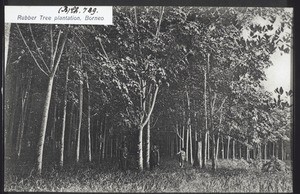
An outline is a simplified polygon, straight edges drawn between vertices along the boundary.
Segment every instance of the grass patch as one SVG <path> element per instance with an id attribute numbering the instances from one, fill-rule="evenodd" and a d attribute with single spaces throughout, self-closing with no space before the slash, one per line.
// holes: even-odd
<path id="1" fill-rule="evenodd" d="M 149 171 L 138 172 L 134 170 L 130 170 L 123 172 L 118 170 L 115 163 L 111 161 L 97 165 L 93 164 L 88 166 L 84 164 L 76 166 L 69 166 L 61 170 L 57 168 L 50 168 L 40 177 L 35 177 L 30 175 L 30 171 L 26 172 L 22 172 L 17 170 L 13 171 L 6 170 L 4 188 L 5 192 L 22 192 L 37 191 L 41 192 L 45 191 L 56 192 L 266 192 L 270 193 L 277 192 L 292 192 L 292 172 L 280 172 L 272 173 L 262 172 L 258 169 L 246 164 L 245 161 L 237 160 L 223 160 L 218 162 L 218 169 L 214 172 L 210 170 L 210 164 L 208 163 L 207 169 L 199 169 L 188 165 L 184 168 L 179 168 L 179 163 L 173 160 L 163 159 L 161 165 L 156 169 Z"/>

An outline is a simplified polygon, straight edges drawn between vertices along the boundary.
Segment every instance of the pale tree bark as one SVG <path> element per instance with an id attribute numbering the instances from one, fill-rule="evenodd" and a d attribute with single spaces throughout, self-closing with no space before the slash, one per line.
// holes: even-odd
<path id="1" fill-rule="evenodd" d="M 10 31 L 11 33 L 10 27 L 11 29 L 11 23 L 5 23 L 5 55 L 4 59 L 5 57 L 4 70 L 4 76 L 6 72 L 7 62 L 8 55 L 9 45 Z"/>
<path id="2" fill-rule="evenodd" d="M 143 133 L 143 129 L 148 122 L 149 122 L 151 114 L 152 114 L 154 108 L 155 102 L 156 104 L 156 99 L 159 87 L 156 83 L 155 89 L 155 93 L 154 91 L 152 102 L 149 102 L 151 105 L 148 113 L 146 117 L 142 116 L 140 126 L 139 124 L 139 129 L 138 146 L 138 167 L 141 172 L 143 169 Z M 142 87 L 144 87 L 143 96 L 142 94 L 144 100 L 145 98 L 145 89 L 146 83 L 142 81 Z M 143 99 L 142 103 L 142 107 L 144 111 L 145 109 L 145 103 Z"/>
<path id="3" fill-rule="evenodd" d="M 149 169 L 150 169 L 150 124 L 151 118 L 150 116 L 149 122 L 147 124 L 146 143 L 146 168 Z M 150 103 L 151 102 L 152 98 L 150 93 L 149 99 L 150 97 L 149 101 Z M 149 110 L 147 111 L 150 111 L 150 104 L 149 102 Z"/>
<path id="4" fill-rule="evenodd" d="M 202 165 L 202 161 L 203 163 L 202 156 L 202 141 L 199 141 L 198 144 L 198 152 L 199 166 L 201 169 Z"/>
<path id="5" fill-rule="evenodd" d="M 32 51 L 28 45 L 20 29 L 18 24 L 17 23 L 17 27 L 21 37 L 24 43 L 32 57 L 38 67 L 48 78 L 47 90 L 44 104 L 43 109 L 42 117 L 40 135 L 39 133 L 37 148 L 37 163 L 36 168 L 38 176 L 42 173 L 43 155 L 45 138 L 48 118 L 50 104 L 53 84 L 54 78 L 62 56 L 67 38 L 68 32 L 66 32 L 61 44 L 60 49 L 59 47 L 59 43 L 61 40 L 61 36 L 62 32 L 61 30 L 59 31 L 56 43 L 55 50 L 53 44 L 50 44 L 51 52 L 50 60 L 51 60 L 50 64 L 50 68 L 46 67 L 47 70 L 43 69 L 41 65 L 37 60 Z M 52 27 L 50 24 L 50 38 L 53 39 Z M 33 38 L 32 30 L 31 34 Z M 34 38 L 33 41 L 35 42 Z M 46 60 L 41 60 L 44 61 Z"/>
<path id="6" fill-rule="evenodd" d="M 82 119 L 83 109 L 83 76 L 81 71 L 79 74 L 79 116 L 78 120 L 77 137 L 76 154 L 76 161 L 78 164 L 80 157 L 80 152 L 81 134 Z M 82 72 L 83 58 L 82 60 L 82 47 L 80 50 L 80 68 Z"/>
<path id="7" fill-rule="evenodd" d="M 60 166 L 63 167 L 64 163 L 64 152 L 65 136 L 66 120 L 67 103 L 68 87 L 67 88 L 68 84 L 69 70 L 69 66 L 68 66 L 66 71 L 65 82 L 65 86 L 64 91 L 65 89 L 64 97 L 63 108 L 62 125 L 62 130 L 61 139 L 60 144 L 61 142 L 60 149 Z"/>
<path id="8" fill-rule="evenodd" d="M 88 110 L 87 115 L 87 123 L 88 139 L 88 157 L 90 163 L 92 159 L 91 148 L 91 117 L 90 113 L 91 109 L 90 100 L 90 88 L 88 79 L 88 75 L 86 72 L 85 76 L 86 74 L 86 79 L 87 95 Z"/>
<path id="9" fill-rule="evenodd" d="M 187 140 L 190 140 L 188 141 L 187 142 L 187 147 L 189 143 L 189 149 L 187 149 L 187 155 L 189 152 L 189 160 L 192 165 L 193 165 L 194 161 L 193 161 L 192 140 L 192 135 L 191 124 L 191 120 L 190 99 L 188 91 L 186 89 L 187 104 L 188 112 L 187 117 L 188 115 L 187 120 L 187 125 L 188 131 L 187 136 Z"/>

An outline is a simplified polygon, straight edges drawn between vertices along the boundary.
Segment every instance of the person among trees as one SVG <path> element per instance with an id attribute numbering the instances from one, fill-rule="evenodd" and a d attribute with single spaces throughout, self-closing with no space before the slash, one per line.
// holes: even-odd
<path id="1" fill-rule="evenodd" d="M 157 145 L 155 145 L 151 148 L 150 157 L 150 167 L 153 168 L 157 166 L 159 166 L 160 160 L 160 154 L 159 149 Z"/>
<path id="2" fill-rule="evenodd" d="M 125 142 L 122 142 L 120 149 L 119 147 L 120 151 L 119 162 L 120 169 L 126 171 L 127 169 L 127 162 L 128 154 L 128 150 L 127 146 Z"/>
<path id="3" fill-rule="evenodd" d="M 179 155 L 179 163 L 181 168 L 183 168 L 185 159 L 185 153 L 184 149 L 182 149 L 176 154 Z"/>

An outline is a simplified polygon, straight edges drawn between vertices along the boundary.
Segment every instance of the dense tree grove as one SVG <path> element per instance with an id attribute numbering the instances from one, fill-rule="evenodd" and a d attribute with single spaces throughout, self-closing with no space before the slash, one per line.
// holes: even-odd
<path id="1" fill-rule="evenodd" d="M 187 154 L 186 160 L 196 167 L 206 168 L 208 159 L 212 161 L 212 169 L 217 169 L 219 159 L 269 159 L 274 156 L 282 160 L 291 159 L 290 145 L 292 120 L 291 91 L 286 91 L 282 87 L 274 88 L 277 98 L 273 99 L 271 94 L 262 88 L 262 81 L 266 80 L 265 69 L 271 65 L 270 56 L 277 51 L 290 53 L 292 15 L 282 8 L 220 8 L 198 7 L 114 7 L 114 25 L 108 26 L 11 24 L 7 66 L 5 78 L 5 158 L 31 163 L 38 174 L 42 173 L 44 166 L 56 164 L 62 167 L 67 164 L 95 162 L 101 164 L 102 160 L 118 157 L 120 144 L 126 141 L 129 147 L 129 153 L 139 170 L 149 169 L 150 147 L 155 144 L 159 146 L 162 155 L 173 157 L 183 148 Z M 265 21 L 260 23 L 256 20 Z"/>

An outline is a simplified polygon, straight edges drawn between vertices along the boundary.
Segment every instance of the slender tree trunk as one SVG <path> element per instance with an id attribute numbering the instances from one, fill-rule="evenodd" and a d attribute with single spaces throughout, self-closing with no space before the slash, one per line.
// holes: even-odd
<path id="1" fill-rule="evenodd" d="M 65 88 L 64 101 L 63 108 L 62 125 L 62 132 L 61 137 L 60 154 L 60 166 L 63 167 L 64 161 L 64 150 L 65 136 L 66 120 L 67 103 L 68 87 L 67 88 L 68 83 L 69 71 L 69 67 L 67 67 L 65 81 Z"/>
<path id="2" fill-rule="evenodd" d="M 204 150 L 204 154 L 202 158 L 203 158 L 203 163 L 202 168 L 206 168 L 207 156 L 207 147 L 208 135 L 208 131 L 206 131 L 204 137 L 203 135 L 204 139 L 203 144 L 203 148 L 202 149 Z"/>
<path id="3" fill-rule="evenodd" d="M 225 150 L 224 140 L 223 136 L 221 136 L 222 148 L 221 154 L 222 156 L 221 155 L 222 159 L 226 158 L 224 156 L 225 152 L 224 154 Z"/>
<path id="4" fill-rule="evenodd" d="M 275 154 L 275 142 L 272 142 L 272 155 L 274 158 Z"/>
<path id="5" fill-rule="evenodd" d="M 230 147 L 230 142 L 231 138 L 232 137 L 228 136 L 227 149 L 227 155 L 226 159 L 228 160 L 229 159 Z"/>
<path id="6" fill-rule="evenodd" d="M 209 62 L 210 54 L 208 53 L 207 59 L 208 58 L 206 70 L 205 68 L 204 73 L 204 109 L 205 123 L 205 127 L 204 144 L 204 149 L 203 164 L 203 168 L 205 168 L 206 164 L 207 153 L 207 149 L 208 133 L 208 121 L 207 104 L 207 73 L 209 66 Z"/>
<path id="7" fill-rule="evenodd" d="M 78 164 L 80 157 L 80 148 L 81 132 L 82 119 L 83 105 L 83 84 L 81 79 L 78 81 L 80 81 L 79 88 L 80 92 L 79 97 L 79 118 L 77 138 L 76 155 L 76 161 Z"/>
<path id="8" fill-rule="evenodd" d="M 279 156 L 279 148 L 278 141 L 274 142 L 275 144 L 276 152 L 275 153 L 275 157 L 278 158 Z"/>
<path id="9" fill-rule="evenodd" d="M 57 104 L 58 94 L 56 90 L 55 94 L 55 98 L 53 99 L 54 101 L 53 119 L 53 124 L 51 133 L 52 145 L 52 154 L 55 158 L 56 160 L 56 131 L 57 115 Z"/>
<path id="10" fill-rule="evenodd" d="M 194 161 L 193 163 L 193 158 L 192 153 L 193 153 L 192 149 L 193 151 L 192 146 L 192 138 L 191 123 L 190 103 L 191 105 L 190 100 L 190 99 L 188 91 L 186 89 L 187 104 L 188 112 L 187 117 L 188 115 L 187 120 L 188 133 L 189 145 L 190 143 L 189 147 L 190 153 L 189 151 L 190 155 L 189 154 L 190 158 L 190 162 L 193 166 Z M 188 149 L 187 152 L 188 154 Z"/>
<path id="11" fill-rule="evenodd" d="M 232 145 L 232 159 L 235 159 L 235 140 L 233 138 Z"/>
<path id="12" fill-rule="evenodd" d="M 149 120 L 149 122 L 148 120 L 146 131 L 147 129 L 146 133 L 147 131 L 146 138 L 146 168 L 149 169 L 150 169 L 150 134 L 151 136 L 150 132 L 151 116 Z M 150 103 L 152 100 L 152 98 L 150 94 L 148 95 L 150 95 L 149 98 L 150 98 L 149 101 L 149 110 L 148 110 L 150 113 L 151 105 L 150 107 L 151 103 Z"/>
<path id="13" fill-rule="evenodd" d="M 264 159 L 266 163 L 267 157 L 267 141 L 264 145 Z"/>
<path id="14" fill-rule="evenodd" d="M 189 159 L 189 128 L 187 125 L 186 134 L 186 143 L 185 141 L 186 145 L 186 158 L 185 158 L 188 163 Z"/>
<path id="15" fill-rule="evenodd" d="M 86 74 L 86 79 L 87 95 L 87 102 L 88 106 L 87 117 L 87 123 L 88 139 L 88 159 L 90 163 L 92 161 L 91 144 L 91 118 L 90 111 L 91 113 L 90 97 L 90 90 L 88 78 L 88 74 L 86 72 L 85 76 Z"/>
<path id="16" fill-rule="evenodd" d="M 104 114 L 104 122 L 102 124 L 103 131 L 103 135 L 102 150 L 102 159 L 104 159 L 106 154 L 105 155 L 106 145 L 107 138 L 106 135 L 107 137 L 106 133 L 107 135 L 106 128 L 106 117 Z"/>
<path id="17" fill-rule="evenodd" d="M 284 143 L 282 138 L 281 141 L 281 160 L 284 160 Z"/>
<path id="18" fill-rule="evenodd" d="M 242 145 L 243 144 L 239 143 L 239 159 L 242 159 Z"/>
<path id="19" fill-rule="evenodd" d="M 208 131 L 207 147 L 207 160 L 210 160 L 211 152 L 210 154 L 211 147 L 210 143 L 211 145 L 210 132 Z"/>
<path id="20" fill-rule="evenodd" d="M 248 161 L 250 158 L 249 147 L 247 143 L 246 148 L 246 160 Z"/>
<path id="21" fill-rule="evenodd" d="M 28 106 L 28 97 L 31 86 L 31 77 L 32 71 L 30 71 L 30 74 L 28 80 L 27 86 L 25 91 L 24 98 L 22 100 L 22 110 L 21 114 L 20 131 L 20 136 L 18 150 L 18 158 L 20 157 L 22 148 L 23 137 L 25 124 L 25 120 L 27 112 Z"/>
<path id="22" fill-rule="evenodd" d="M 72 135 L 74 124 L 73 126 L 74 116 L 74 103 L 72 102 L 70 114 L 69 113 L 70 120 L 69 124 L 68 143 L 68 158 L 70 159 L 72 155 Z"/>
<path id="23" fill-rule="evenodd" d="M 5 57 L 4 70 L 4 74 L 6 73 L 7 61 L 8 56 L 9 44 L 10 33 L 11 29 L 10 31 L 11 27 L 11 23 L 5 23 Z"/>
<path id="24" fill-rule="evenodd" d="M 220 142 L 219 133 L 218 132 L 217 136 L 216 146 L 215 157 L 216 162 L 218 160 L 219 152 L 219 146 Z"/>
<path id="25" fill-rule="evenodd" d="M 215 171 L 216 169 L 216 167 L 217 163 L 216 165 L 215 154 L 215 138 L 213 134 L 214 133 L 211 134 L 212 140 L 211 150 L 212 156 L 212 170 Z"/>

